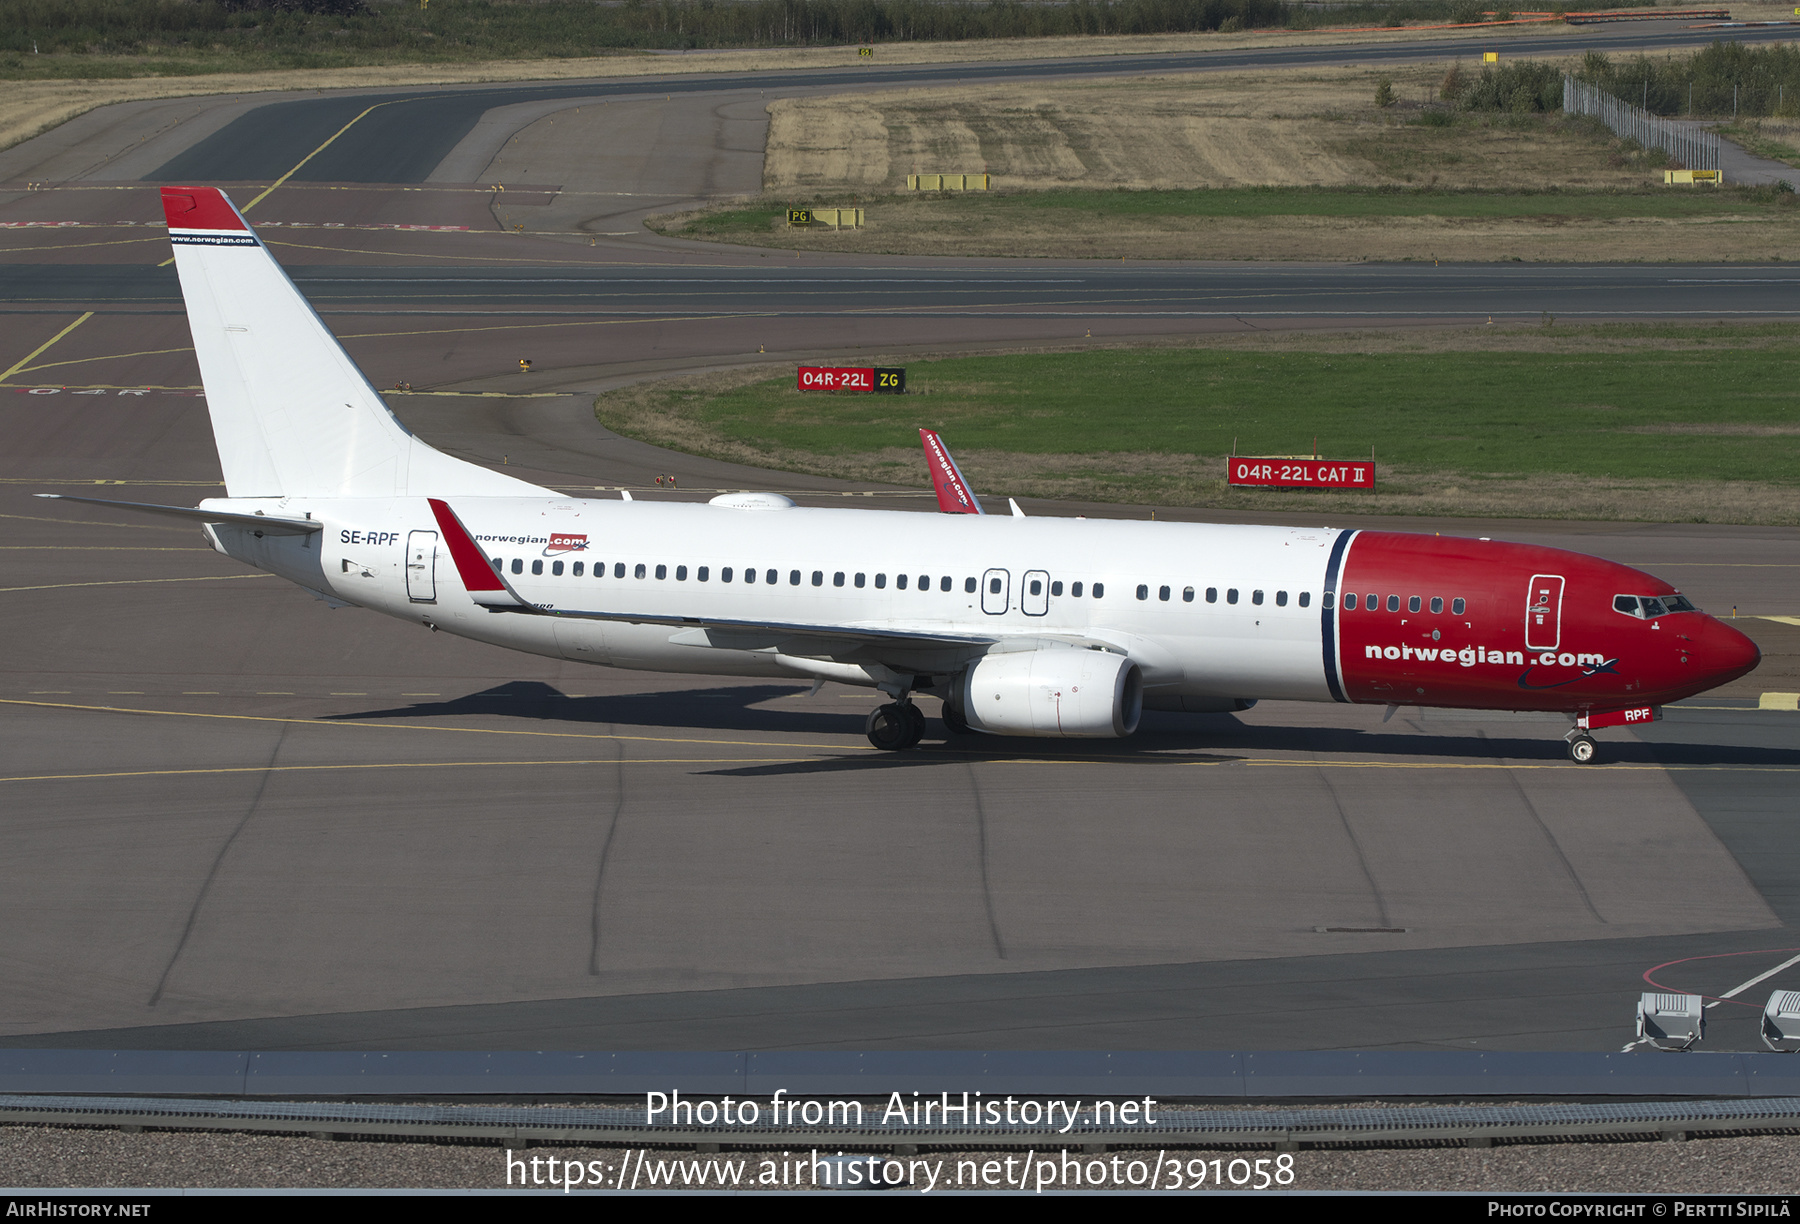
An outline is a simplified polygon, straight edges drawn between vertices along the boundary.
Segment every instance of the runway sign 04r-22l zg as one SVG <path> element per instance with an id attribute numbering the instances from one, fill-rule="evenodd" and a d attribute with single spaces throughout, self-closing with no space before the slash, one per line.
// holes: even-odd
<path id="1" fill-rule="evenodd" d="M 905 390 L 905 369 L 896 367 L 864 367 L 848 368 L 826 367 L 799 367 L 797 373 L 797 390 L 822 390 L 903 394 Z"/>

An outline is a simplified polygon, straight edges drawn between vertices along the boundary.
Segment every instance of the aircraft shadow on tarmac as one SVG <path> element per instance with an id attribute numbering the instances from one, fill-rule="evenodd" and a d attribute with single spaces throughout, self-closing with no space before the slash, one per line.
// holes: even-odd
<path id="1" fill-rule="evenodd" d="M 1422 760 L 1541 763 L 1566 760 L 1565 743 L 1552 734 L 1496 738 L 1479 729 L 1434 733 L 1400 727 L 1369 729 L 1248 725 L 1232 715 L 1147 712 L 1137 735 L 1125 740 L 1056 740 L 964 735 L 940 739 L 936 718 L 919 750 L 909 753 L 862 753 L 830 761 L 785 762 L 715 772 L 746 776 L 953 763 L 982 758 L 1076 758 L 1138 765 L 1225 762 L 1263 753 L 1300 753 Z M 505 717 L 573 724 L 752 734 L 861 736 L 866 715 L 862 710 L 758 708 L 765 702 L 802 695 L 806 689 L 777 683 L 572 698 L 546 683 L 519 681 L 451 699 L 324 716 L 320 721 L 355 721 L 384 718 Z M 1800 767 L 1800 751 L 1739 743 L 1663 742 L 1609 738 L 1602 744 L 1603 762 L 1672 767 Z"/>

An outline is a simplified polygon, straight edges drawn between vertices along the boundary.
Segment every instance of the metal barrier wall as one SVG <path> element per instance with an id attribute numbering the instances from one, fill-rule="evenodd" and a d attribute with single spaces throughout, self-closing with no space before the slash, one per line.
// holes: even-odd
<path id="1" fill-rule="evenodd" d="M 1800 1130 L 1800 1099 L 1653 1102 L 1236 1109 L 1155 1105 L 1153 1115 L 1124 1124 L 1115 1114 L 1077 1103 L 1046 1122 L 1040 1118 L 980 1119 L 953 1102 L 948 1116 L 914 1117 L 911 1100 L 885 1106 L 877 1100 L 853 1114 L 796 1122 L 763 1110 L 754 1121 L 675 1121 L 651 1116 L 647 1105 L 446 1105 L 352 1102 L 295 1102 L 0 1094 L 0 1122 L 39 1125 L 303 1133 L 317 1138 L 385 1136 L 505 1142 L 514 1148 L 568 1142 L 697 1147 L 718 1151 L 721 1145 L 779 1147 L 875 1146 L 915 1152 L 925 1147 L 1037 1148 L 1060 1145 L 1095 1152 L 1113 1147 L 1251 1145 L 1294 1151 L 1303 1146 L 1527 1142 L 1545 1139 L 1679 1139 L 1708 1134 L 1792 1133 Z"/>
<path id="2" fill-rule="evenodd" d="M 1589 84 L 1565 75 L 1563 108 L 1566 114 L 1594 115 L 1619 136 L 1636 140 L 1642 147 L 1662 149 L 1689 170 L 1717 170 L 1720 166 L 1720 138 L 1711 132 L 1676 124 L 1623 101 Z"/>
<path id="3" fill-rule="evenodd" d="M 232 1098 L 499 1096 L 563 1097 L 630 1096 L 677 1090 L 692 1095 L 884 1096 L 892 1092 L 1066 1095 L 1226 1101 L 1518 1097 L 1800 1098 L 1800 1058 L 1774 1053 L 1194 1052 L 217 1052 L 0 1049 L 0 1093 L 189 1096 Z"/>

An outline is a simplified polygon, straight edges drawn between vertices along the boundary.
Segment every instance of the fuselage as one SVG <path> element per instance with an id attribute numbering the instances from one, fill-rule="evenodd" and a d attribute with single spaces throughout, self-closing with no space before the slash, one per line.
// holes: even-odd
<path id="1" fill-rule="evenodd" d="M 919 675 L 921 689 L 988 650 L 1070 644 L 1125 653 L 1141 669 L 1147 706 L 1215 710 L 1231 700 L 1285 699 L 1586 713 L 1669 702 L 1723 684 L 1757 665 L 1758 648 L 1738 631 L 1688 606 L 1671 585 L 1634 568 L 1562 550 L 1474 539 L 1353 530 L 799 508 L 749 510 L 681 503 L 466 497 L 454 506 L 482 553 L 542 616 L 499 615 L 470 600 L 424 498 L 286 500 L 281 515 L 308 514 L 325 525 L 314 537 L 264 536 L 226 525 L 208 528 L 220 551 L 290 578 L 324 595 L 496 645 L 585 662 L 656 671 L 768 676 L 808 674 L 802 647 L 628 620 L 630 614 L 701 621 L 777 623 L 1000 639 L 1004 646 L 866 648 L 851 657 Z M 243 511 L 266 500 L 208 501 L 207 507 Z"/>

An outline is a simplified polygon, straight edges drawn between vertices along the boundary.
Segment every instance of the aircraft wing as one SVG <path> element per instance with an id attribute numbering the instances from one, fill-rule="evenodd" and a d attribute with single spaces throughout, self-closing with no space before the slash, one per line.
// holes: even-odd
<path id="1" fill-rule="evenodd" d="M 921 428 L 919 433 L 941 512 L 980 515 L 986 514 L 937 432 Z"/>
<path id="2" fill-rule="evenodd" d="M 669 640 L 681 645 L 744 650 L 774 650 L 784 654 L 845 661 L 891 663 L 900 668 L 946 666 L 983 654 L 1004 641 L 1010 650 L 1030 646 L 1118 649 L 1107 643 L 1059 635 L 957 632 L 929 627 L 892 627 L 851 624 L 790 623 L 702 617 L 641 611 L 624 612 L 568 607 L 548 608 L 525 601 L 483 553 L 446 501 L 428 499 L 464 585 L 475 602 L 494 611 L 626 624 L 664 625 L 678 631 Z"/>

